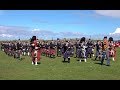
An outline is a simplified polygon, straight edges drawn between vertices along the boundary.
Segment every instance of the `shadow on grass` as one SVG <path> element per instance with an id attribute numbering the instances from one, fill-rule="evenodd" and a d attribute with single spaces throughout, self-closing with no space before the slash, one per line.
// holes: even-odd
<path id="1" fill-rule="evenodd" d="M 37 64 L 42 64 L 39 62 L 37 62 Z"/>
<path id="2" fill-rule="evenodd" d="M 61 61 L 64 63 L 68 63 L 68 61 Z"/>
<path id="3" fill-rule="evenodd" d="M 97 59 L 96 60 L 94 59 L 90 59 L 93 61 L 101 61 Z"/>
<path id="4" fill-rule="evenodd" d="M 98 64 L 101 65 L 101 63 L 99 61 L 98 63 L 94 63 L 94 64 Z M 104 63 L 103 65 L 105 65 Z"/>
<path id="5" fill-rule="evenodd" d="M 57 57 L 54 56 L 52 57 L 49 58 L 51 59 L 55 59 Z"/>
<path id="6" fill-rule="evenodd" d="M 59 56 L 55 56 L 57 57 L 61 57 L 60 54 Z"/>

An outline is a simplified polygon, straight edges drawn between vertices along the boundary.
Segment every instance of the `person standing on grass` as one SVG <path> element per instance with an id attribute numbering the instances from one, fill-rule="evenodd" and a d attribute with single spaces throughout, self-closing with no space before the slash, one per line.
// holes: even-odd
<path id="1" fill-rule="evenodd" d="M 116 49 L 114 44 L 113 39 L 111 36 L 109 39 L 109 48 L 110 52 L 108 53 L 110 53 L 110 57 L 112 57 L 112 60 L 115 61 L 116 53 Z"/>
<path id="2" fill-rule="evenodd" d="M 100 41 L 97 41 L 96 48 L 96 54 L 95 61 L 98 57 L 100 61 Z"/>
<path id="3" fill-rule="evenodd" d="M 20 41 L 20 38 L 17 43 L 17 53 L 19 60 L 21 60 L 22 52 L 21 54 L 22 49 L 22 45 Z"/>
<path id="4" fill-rule="evenodd" d="M 56 53 L 55 50 L 55 45 L 53 39 L 50 43 L 50 59 L 53 55 L 54 58 Z"/>
<path id="5" fill-rule="evenodd" d="M 78 58 L 79 57 L 80 45 L 80 40 L 77 40 L 75 44 L 76 51 L 75 54 L 76 54 L 75 58 Z"/>
<path id="6" fill-rule="evenodd" d="M 61 56 L 61 43 L 59 39 L 57 41 L 57 56 Z"/>
<path id="7" fill-rule="evenodd" d="M 40 51 L 38 45 L 38 39 L 37 41 L 36 36 L 33 36 L 30 43 L 31 45 L 32 51 L 31 49 L 32 55 L 32 64 L 38 65 L 38 61 L 40 61 Z"/>
<path id="8" fill-rule="evenodd" d="M 107 35 L 106 38 L 105 36 L 103 40 L 102 51 L 102 57 L 101 64 L 102 66 L 105 58 L 106 56 L 107 62 L 107 66 L 110 66 L 110 62 L 109 53 L 109 48 L 108 50 L 109 46 L 108 48 L 109 44 L 109 43 L 107 39 Z"/>
<path id="9" fill-rule="evenodd" d="M 68 63 L 70 63 L 70 50 L 69 41 L 66 41 L 63 47 L 64 48 L 64 52 L 63 56 L 64 60 L 63 62 L 65 62 L 66 59 L 68 59 Z"/>
<path id="10" fill-rule="evenodd" d="M 80 63 L 83 59 L 86 63 L 87 61 L 87 51 L 86 53 L 87 49 L 86 51 L 87 46 L 86 48 L 86 42 L 85 44 L 86 38 L 84 37 L 82 37 L 80 41 L 80 46 L 79 55 Z"/>

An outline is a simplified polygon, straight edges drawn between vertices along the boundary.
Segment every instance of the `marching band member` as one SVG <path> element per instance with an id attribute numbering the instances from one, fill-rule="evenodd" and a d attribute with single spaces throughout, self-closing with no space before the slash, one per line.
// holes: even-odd
<path id="1" fill-rule="evenodd" d="M 63 59 L 64 57 L 64 63 L 67 57 L 68 60 L 68 63 L 70 63 L 70 52 L 69 41 L 66 41 L 66 42 L 63 47 L 64 49 L 64 54 Z"/>
<path id="2" fill-rule="evenodd" d="M 80 63 L 82 59 L 86 62 L 87 62 L 86 58 L 87 60 L 86 53 L 86 48 L 87 48 L 85 44 L 85 37 L 82 37 L 80 42 L 81 44 L 81 48 L 79 52 Z"/>
<path id="3" fill-rule="evenodd" d="M 58 38 L 57 43 L 57 56 L 61 56 L 62 52 L 61 51 L 62 48 L 60 40 Z"/>
<path id="4" fill-rule="evenodd" d="M 37 38 L 36 40 L 36 36 L 33 36 L 31 40 L 32 53 L 32 64 L 39 65 L 37 64 L 40 59 L 40 52 L 39 47 L 38 43 L 39 45 Z"/>
<path id="5" fill-rule="evenodd" d="M 100 59 L 100 52 L 101 54 L 100 49 L 101 49 L 100 45 L 100 41 L 97 41 L 96 48 L 96 54 L 95 61 L 99 56 L 99 61 Z"/>
<path id="6" fill-rule="evenodd" d="M 87 58 L 90 54 L 90 59 L 92 57 L 92 53 L 93 45 L 91 40 L 90 38 L 88 42 L 87 43 L 87 47 L 88 45 L 87 50 Z"/>
<path id="7" fill-rule="evenodd" d="M 55 45 L 53 41 L 50 43 L 50 59 L 53 55 L 55 57 L 56 52 L 55 51 Z"/>
<path id="8" fill-rule="evenodd" d="M 109 39 L 109 46 L 110 54 L 110 58 L 111 56 L 114 62 L 115 60 L 116 52 L 114 43 L 113 42 L 113 38 L 111 36 Z"/>
<path id="9" fill-rule="evenodd" d="M 108 50 L 109 46 L 108 48 L 109 44 L 109 41 L 108 43 L 107 37 L 104 37 L 103 41 L 102 50 L 102 57 L 101 64 L 102 66 L 105 58 L 106 56 L 107 60 L 107 66 L 110 66 L 110 62 L 109 53 L 109 48 Z"/>

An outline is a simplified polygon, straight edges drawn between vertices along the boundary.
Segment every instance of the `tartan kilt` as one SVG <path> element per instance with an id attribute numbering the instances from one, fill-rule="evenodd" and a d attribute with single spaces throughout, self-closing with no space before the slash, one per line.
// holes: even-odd
<path id="1" fill-rule="evenodd" d="M 37 59 L 37 61 L 40 61 L 41 57 L 41 50 L 38 50 L 37 53 L 37 57 L 35 57 L 34 53 L 35 51 L 33 49 L 32 54 L 32 59 L 38 58 Z"/>
<path id="2" fill-rule="evenodd" d="M 63 56 L 65 58 L 71 57 L 70 56 L 70 51 L 66 51 Z"/>
<path id="3" fill-rule="evenodd" d="M 109 56 L 111 57 L 115 57 L 116 53 L 116 50 L 112 50 L 110 51 L 109 52 Z"/>
<path id="4" fill-rule="evenodd" d="M 22 50 L 17 50 L 17 54 L 19 55 L 22 55 Z"/>
<path id="5" fill-rule="evenodd" d="M 46 49 L 45 52 L 46 54 L 50 54 L 50 50 L 48 49 Z"/>
<path id="6" fill-rule="evenodd" d="M 64 54 L 64 48 L 61 48 L 61 52 L 63 56 Z"/>
<path id="7" fill-rule="evenodd" d="M 55 55 L 56 53 L 55 49 L 50 49 L 50 55 Z"/>
<path id="8" fill-rule="evenodd" d="M 81 49 L 83 48 L 79 49 L 78 58 L 85 58 L 87 56 L 87 52 L 83 50 Z"/>
<path id="9" fill-rule="evenodd" d="M 13 56 L 11 55 L 13 55 L 13 51 L 11 50 L 9 50 L 9 55 Z"/>
<path id="10" fill-rule="evenodd" d="M 14 51 L 14 57 L 16 58 L 20 58 L 20 55 L 22 55 L 22 50 L 18 50 Z"/>
<path id="11" fill-rule="evenodd" d="M 88 48 L 87 52 L 88 54 L 92 54 L 93 52 L 91 47 L 89 48 Z"/>
<path id="12" fill-rule="evenodd" d="M 6 53 L 8 54 L 9 53 L 9 49 L 6 49 Z"/>

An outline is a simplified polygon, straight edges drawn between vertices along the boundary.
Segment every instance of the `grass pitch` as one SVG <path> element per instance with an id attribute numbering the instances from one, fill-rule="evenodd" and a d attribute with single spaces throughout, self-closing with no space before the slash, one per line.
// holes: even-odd
<path id="1" fill-rule="evenodd" d="M 31 64 L 31 58 L 27 56 L 23 56 L 24 59 L 20 61 L 12 57 L 6 56 L 4 52 L 0 51 L 0 80 L 120 80 L 120 48 L 118 48 L 117 51 L 117 59 L 114 63 L 111 59 L 111 66 L 109 67 L 105 65 L 102 65 L 102 66 L 98 63 L 101 61 L 96 61 L 92 60 L 95 58 L 89 59 L 88 59 L 86 63 L 84 62 L 82 62 L 80 63 L 77 58 L 72 57 L 70 63 L 63 63 L 63 58 L 61 57 L 56 57 L 55 59 L 42 56 L 42 58 L 39 65 L 36 66 Z M 103 63 L 106 64 L 106 61 Z"/>

